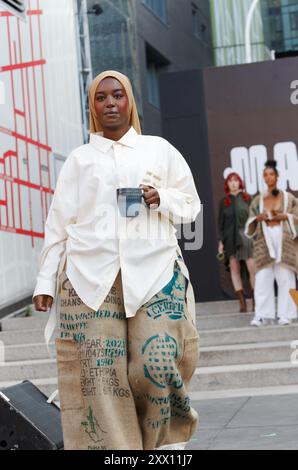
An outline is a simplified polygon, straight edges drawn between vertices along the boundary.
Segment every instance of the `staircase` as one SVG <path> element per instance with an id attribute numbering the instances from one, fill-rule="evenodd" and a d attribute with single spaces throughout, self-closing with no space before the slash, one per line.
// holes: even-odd
<path id="1" fill-rule="evenodd" d="M 298 322 L 288 326 L 272 325 L 258 328 L 249 326 L 252 314 L 237 314 L 238 302 L 228 301 L 197 304 L 197 323 L 200 334 L 200 360 L 190 386 L 190 396 L 194 399 L 199 399 L 232 396 L 247 396 L 251 394 L 298 393 L 298 364 L 291 364 L 292 352 L 291 343 L 298 339 Z M 0 367 L 0 389 L 26 379 L 31 380 L 48 396 L 57 388 L 56 373 L 56 362 L 54 358 L 49 358 L 44 339 L 43 332 L 47 319 L 47 314 L 34 311 L 31 317 L 11 316 L 1 321 L 0 341 L 5 345 L 5 362 Z M 54 356 L 54 343 L 50 343 L 51 348 Z"/>

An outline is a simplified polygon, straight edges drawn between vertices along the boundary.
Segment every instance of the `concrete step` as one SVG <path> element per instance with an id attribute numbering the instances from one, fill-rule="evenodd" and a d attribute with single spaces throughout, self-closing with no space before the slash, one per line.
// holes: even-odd
<path id="1" fill-rule="evenodd" d="M 200 330 L 225 328 L 242 327 L 248 326 L 254 314 L 247 313 L 243 314 L 237 313 L 231 313 L 229 314 L 219 314 L 201 315 L 197 315 L 197 325 Z M 41 313 L 39 317 L 36 316 L 5 319 L 1 321 L 0 326 L 1 331 L 36 330 L 44 330 L 48 318 L 48 314 Z"/>
<path id="2" fill-rule="evenodd" d="M 245 327 L 231 328 L 223 328 L 208 330 L 203 330 L 199 329 L 201 340 L 201 347 L 227 345 L 237 344 L 258 343 L 271 342 L 290 341 L 298 339 L 298 323 L 293 323 L 292 325 L 286 326 L 273 325 L 263 326 L 258 328 L 249 326 Z M 5 346 L 12 345 L 39 343 L 44 343 L 44 331 L 35 329 L 31 330 L 23 329 L 25 330 L 3 331 L 0 332 L 0 339 L 4 344 Z M 57 329 L 51 341 L 53 341 L 58 334 Z"/>
<path id="3" fill-rule="evenodd" d="M 240 365 L 216 367 L 203 367 L 197 369 L 191 381 L 189 390 L 190 396 L 194 399 L 199 399 L 212 398 L 213 391 L 214 398 L 222 396 L 241 396 L 241 391 L 249 390 L 253 390 L 255 395 L 261 393 L 265 388 L 274 390 L 275 388 L 279 394 L 283 388 L 287 394 L 290 388 L 297 392 L 298 388 L 298 365 L 293 365 L 289 362 L 280 362 L 276 363 L 271 363 L 247 365 Z M 1 374 L 0 390 L 14 384 L 26 379 L 30 380 L 34 383 L 48 396 L 57 388 L 57 380 L 55 376 L 47 377 L 45 373 L 37 378 L 29 374 L 18 374 L 18 377 L 3 379 Z M 211 393 L 210 397 L 207 392 Z"/>
<path id="4" fill-rule="evenodd" d="M 205 302 L 196 303 L 196 310 L 197 314 L 204 314 L 202 315 L 211 314 L 238 313 L 239 311 L 239 300 L 229 300 L 227 301 Z M 247 299 L 247 307 L 249 311 L 252 311 L 252 299 Z"/>
<path id="5" fill-rule="evenodd" d="M 254 315 L 251 313 L 222 313 L 220 314 L 215 314 L 201 315 L 197 314 L 196 318 L 197 322 L 197 326 L 200 331 L 204 330 L 234 328 L 242 327 L 246 327 L 250 325 L 250 321 L 251 321 Z"/>
<path id="6" fill-rule="evenodd" d="M 248 325 L 253 315 L 251 312 L 243 314 L 239 313 L 237 308 L 233 308 L 234 304 L 234 301 L 229 301 L 226 306 L 227 310 L 229 305 L 231 312 L 225 312 L 225 308 L 222 307 L 223 311 L 218 314 L 219 306 L 216 302 L 208 303 L 208 307 L 200 306 L 205 304 L 196 303 L 197 317 L 197 323 L 200 329 L 212 329 L 244 326 Z M 14 316 L 11 314 L 0 321 L 0 330 L 3 331 L 31 329 L 29 330 L 38 329 L 44 329 L 47 320 L 50 312 L 38 312 L 34 311 L 31 316 L 26 317 L 23 315 Z M 214 308 L 210 307 L 214 304 Z M 234 313 L 233 310 L 237 310 Z"/>
<path id="7" fill-rule="evenodd" d="M 236 389 L 232 388 L 228 389 L 220 389 L 211 391 L 209 390 L 195 391 L 189 392 L 190 399 L 195 401 L 200 400 L 206 400 L 236 397 L 282 395 L 286 395 L 293 394 L 297 395 L 298 391 L 298 385 L 285 385 L 279 386 L 272 386 L 241 388 Z M 54 378 L 46 378 L 42 379 L 35 379 L 31 380 L 48 398 L 57 388 L 57 380 Z M 0 382 L 0 390 L 21 382 L 19 381 L 12 381 L 8 382 Z M 55 402 L 59 407 L 59 393 L 55 398 Z"/>
<path id="8" fill-rule="evenodd" d="M 218 390 L 244 388 L 271 386 L 298 385 L 298 365 L 291 364 L 290 360 L 286 362 L 277 362 L 256 364 L 242 365 L 218 366 L 214 367 L 201 367 L 197 369 L 192 379 L 190 387 L 190 392 L 197 392 L 207 390 Z"/>
<path id="9" fill-rule="evenodd" d="M 12 345 L 6 346 L 4 352 L 5 356 L 4 358 L 5 362 L 18 361 L 36 360 L 41 359 L 48 359 L 49 356 L 45 342 L 41 343 L 25 344 L 16 345 Z M 49 346 L 53 358 L 56 354 L 55 349 L 55 345 L 52 341 Z"/>
<path id="10" fill-rule="evenodd" d="M 250 322 L 253 317 L 253 313 L 222 313 L 220 314 L 197 315 L 197 326 L 200 331 L 206 330 L 221 329 L 245 327 L 250 326 Z M 39 317 L 27 317 L 11 318 L 2 320 L 0 324 L 1 326 L 1 331 L 10 331 L 39 330 L 43 331 L 45 327 L 49 314 L 41 313 Z"/>
<path id="11" fill-rule="evenodd" d="M 236 397 L 259 396 L 281 395 L 298 394 L 298 385 L 278 385 L 276 386 L 253 387 L 233 389 L 235 388 L 225 389 L 194 391 L 189 392 L 190 399 L 195 401 L 200 400 L 208 400 L 215 399 Z M 48 398 L 57 388 L 57 379 L 53 378 L 46 378 L 42 379 L 35 379 L 31 380 Z M 0 390 L 21 382 L 19 381 L 11 381 L 7 382 L 0 382 Z M 59 393 L 55 398 L 55 402 L 59 407 Z"/>
<path id="12" fill-rule="evenodd" d="M 289 341 L 281 342 L 255 343 L 205 347 L 200 347 L 200 356 L 198 364 L 198 368 L 210 368 L 218 366 L 242 365 L 263 363 L 282 362 L 290 361 L 293 350 Z M 49 370 L 56 374 L 56 369 L 53 365 L 55 361 L 55 347 L 54 343 L 50 343 L 50 349 L 53 355 L 50 359 L 44 342 L 35 344 L 11 345 L 5 348 L 4 366 L 0 366 L 1 380 L 18 378 L 41 378 L 44 374 L 48 375 Z"/>
<path id="13" fill-rule="evenodd" d="M 288 360 L 292 352 L 289 341 L 281 342 L 255 343 L 204 347 L 200 347 L 199 367 L 222 365 L 242 364 L 285 361 Z M 13 345 L 5 346 L 5 362 L 34 360 L 45 359 L 49 358 L 47 349 L 45 343 L 40 343 Z M 55 356 L 55 345 L 52 341 L 50 344 L 50 349 L 53 359 Z"/>
<path id="14" fill-rule="evenodd" d="M 34 343 L 45 343 L 44 335 L 44 331 L 40 329 L 41 330 L 32 329 L 34 330 L 28 330 L 24 330 L 8 331 L 0 331 L 0 341 L 4 343 L 5 346 L 10 345 L 16 345 Z M 57 335 L 57 330 L 53 335 L 52 342 Z"/>
<path id="15" fill-rule="evenodd" d="M 224 329 L 204 330 L 200 331 L 201 345 L 202 347 L 213 346 L 240 344 L 256 343 L 288 341 L 298 340 L 298 323 L 294 323 L 287 326 L 271 325 L 259 327 L 253 327 L 249 326 L 240 328 L 230 328 Z"/>
<path id="16" fill-rule="evenodd" d="M 271 362 L 280 362 L 289 360 L 292 353 L 291 345 L 289 341 L 282 341 L 280 342 L 276 342 L 254 343 L 218 346 L 202 347 L 200 349 L 200 354 L 199 367 L 206 367 L 239 364 L 253 364 Z"/>
<path id="17" fill-rule="evenodd" d="M 11 381 L 16 380 L 21 381 L 27 379 L 27 380 L 44 378 L 47 377 L 57 377 L 56 359 L 37 359 L 39 360 L 21 361 L 5 362 L 0 364 L 0 375 L 1 381 Z"/>
<path id="18" fill-rule="evenodd" d="M 298 395 L 298 383 L 297 385 L 293 385 L 271 386 L 243 388 L 235 389 L 216 390 L 212 391 L 208 390 L 207 391 L 191 392 L 189 393 L 190 399 L 195 401 L 200 400 L 206 400 L 228 398 L 243 397 L 247 397 L 281 395 L 289 395 L 293 394 Z"/>
<path id="19" fill-rule="evenodd" d="M 41 312 L 39 316 L 22 317 L 12 318 L 3 319 L 0 323 L 1 327 L 1 331 L 6 331 L 25 330 L 23 329 L 31 330 L 35 329 L 42 330 L 45 326 L 49 315 Z"/>

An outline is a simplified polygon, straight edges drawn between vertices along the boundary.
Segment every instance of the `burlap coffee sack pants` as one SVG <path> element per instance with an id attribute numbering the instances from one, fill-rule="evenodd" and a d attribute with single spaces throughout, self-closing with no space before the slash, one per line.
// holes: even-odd
<path id="1" fill-rule="evenodd" d="M 139 309 L 134 318 L 126 318 L 124 309 L 120 269 L 111 289 L 104 302 L 96 312 L 82 302 L 63 271 L 61 278 L 60 338 L 56 339 L 59 397 L 65 450 L 148 450 L 175 443 L 188 442 L 198 426 L 198 414 L 191 406 L 187 392 L 188 386 L 199 360 L 199 335 L 187 308 L 185 296 L 187 280 L 181 272 L 176 261 L 172 279 L 163 289 Z"/>

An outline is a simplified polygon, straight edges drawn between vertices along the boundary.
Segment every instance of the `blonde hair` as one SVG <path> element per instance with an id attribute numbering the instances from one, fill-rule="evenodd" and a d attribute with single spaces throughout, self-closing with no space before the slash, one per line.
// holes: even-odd
<path id="1" fill-rule="evenodd" d="M 131 82 L 127 76 L 117 71 L 113 70 L 106 70 L 95 77 L 90 86 L 88 92 L 89 101 L 90 117 L 90 133 L 94 133 L 99 132 L 103 130 L 98 121 L 94 105 L 95 94 L 98 86 L 103 79 L 107 77 L 112 77 L 117 79 L 123 86 L 126 92 L 128 99 L 129 103 L 130 125 L 133 126 L 137 133 L 142 134 L 136 103 L 133 93 Z"/>

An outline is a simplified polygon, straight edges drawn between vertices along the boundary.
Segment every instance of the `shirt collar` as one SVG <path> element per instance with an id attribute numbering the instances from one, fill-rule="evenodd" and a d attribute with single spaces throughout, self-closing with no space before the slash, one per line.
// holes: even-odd
<path id="1" fill-rule="evenodd" d="M 103 136 L 103 131 L 98 131 L 100 132 L 90 134 L 90 143 L 100 150 L 106 153 L 116 141 L 110 139 Z M 138 134 L 132 125 L 130 128 L 117 142 L 123 145 L 128 147 L 135 148 L 137 138 Z"/>

